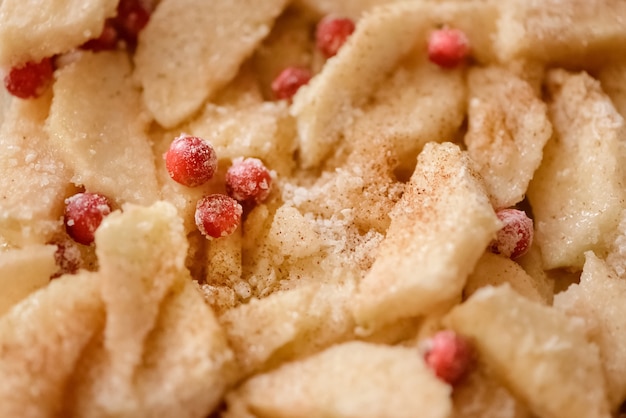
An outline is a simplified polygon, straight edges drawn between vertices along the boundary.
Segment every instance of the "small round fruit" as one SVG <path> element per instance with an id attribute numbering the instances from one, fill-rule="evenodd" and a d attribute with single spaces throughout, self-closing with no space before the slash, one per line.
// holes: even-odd
<path id="1" fill-rule="evenodd" d="M 232 166 L 227 170 L 225 178 L 226 184 L 226 188 L 228 195 L 242 203 L 258 204 L 265 200 L 269 195 L 272 182 L 270 171 L 265 166 L 262 161 L 256 158 L 248 158 L 244 159 L 238 159 L 234 161 Z"/>
<path id="2" fill-rule="evenodd" d="M 171 178 L 177 182 L 188 187 L 196 187 L 202 185 L 212 178 L 217 168 L 217 156 L 215 151 L 210 143 L 200 138 L 192 136 L 181 135 L 172 142 L 169 149 L 165 155 L 165 160 L 166 168 Z"/>
<path id="3" fill-rule="evenodd" d="M 433 337 L 426 341 L 426 345 L 427 349 L 424 355 L 425 362 L 433 371 L 437 377 L 449 384 L 453 385 L 459 382 L 466 374 L 473 360 L 473 352 L 472 347 L 468 340 L 461 336 L 450 330 L 445 330 L 437 333 Z"/>
<path id="4" fill-rule="evenodd" d="M 111 213 L 112 208 L 108 198 L 100 194 L 94 193 L 79 193 L 66 199 L 65 204 L 66 204 L 64 218 L 67 234 L 77 242 L 86 245 L 90 245 L 94 240 L 94 234 L 104 218 Z"/>
<path id="5" fill-rule="evenodd" d="M 452 68 L 456 67 L 462 63 L 470 53 L 470 46 L 468 38 L 463 31 L 456 29 L 450 29 L 446 28 L 431 32 L 428 42 L 428 56 L 430 61 L 444 68 Z"/>
<path id="6" fill-rule="evenodd" d="M 103 30 L 98 38 L 92 39 L 83 44 L 80 48 L 86 50 L 90 50 L 96 52 L 108 50 L 113 50 L 117 47 L 117 43 L 119 39 L 119 35 L 118 31 L 115 26 L 115 18 L 111 18 L 106 20 Z"/>
<path id="7" fill-rule="evenodd" d="M 355 30 L 355 24 L 350 18 L 340 18 L 329 16 L 327 16 L 318 23 L 316 30 L 316 45 L 318 49 L 327 58 L 334 56 L 344 44 L 348 38 Z"/>
<path id="8" fill-rule="evenodd" d="M 117 15 L 115 18 L 117 29 L 121 36 L 129 45 L 132 49 L 136 45 L 139 34 L 147 24 L 150 18 L 150 11 L 141 0 L 120 0 L 117 9 Z"/>
<path id="9" fill-rule="evenodd" d="M 497 212 L 497 216 L 504 225 L 498 232 L 496 238 L 491 245 L 491 251 L 497 254 L 501 254 L 512 259 L 515 259 L 527 253 L 532 244 L 534 231 L 533 230 L 533 221 L 528 217 L 524 211 L 513 209 L 502 209 Z"/>
<path id="10" fill-rule="evenodd" d="M 302 86 L 308 84 L 308 83 L 312 77 L 310 70 L 300 67 L 288 67 L 279 74 L 272 83 L 271 87 L 274 94 L 277 99 L 285 99 L 290 100 Z"/>
<path id="11" fill-rule="evenodd" d="M 28 62 L 22 65 L 13 67 L 4 79 L 4 84 L 8 92 L 14 96 L 23 99 L 30 99 L 39 97 L 47 88 L 52 83 L 54 70 L 51 58 L 45 58 L 39 62 Z"/>
<path id="12" fill-rule="evenodd" d="M 242 206 L 235 200 L 228 196 L 221 194 L 213 194 L 204 197 L 198 201 L 195 214 L 195 221 L 200 232 L 208 238 L 218 238 L 227 236 L 233 233 L 240 224 L 243 211 Z"/>

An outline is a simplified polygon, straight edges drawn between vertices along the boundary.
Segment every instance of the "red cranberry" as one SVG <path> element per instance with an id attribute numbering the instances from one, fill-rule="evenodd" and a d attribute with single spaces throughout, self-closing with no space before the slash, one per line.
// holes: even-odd
<path id="1" fill-rule="evenodd" d="M 81 49 L 90 50 L 96 52 L 107 50 L 112 50 L 116 48 L 119 37 L 118 31 L 115 26 L 115 19 L 111 18 L 106 20 L 103 30 L 98 38 L 92 39 L 88 41 L 81 46 Z"/>
<path id="2" fill-rule="evenodd" d="M 240 204 L 235 200 L 223 194 L 213 194 L 204 197 L 197 203 L 195 215 L 195 221 L 200 232 L 208 238 L 217 238 L 227 236 L 233 233 L 237 228 L 240 223 L 243 210 Z"/>
<path id="3" fill-rule="evenodd" d="M 108 199 L 104 196 L 96 193 L 79 193 L 66 199 L 65 215 L 64 218 L 67 234 L 77 242 L 86 245 L 90 245 L 94 240 L 94 234 L 104 218 L 111 213 L 112 209 Z"/>
<path id="4" fill-rule="evenodd" d="M 169 149 L 165 155 L 165 162 L 167 170 L 173 180 L 188 187 L 196 187 L 202 185 L 212 178 L 217 168 L 217 156 L 215 151 L 211 144 L 200 138 L 191 136 L 181 135 L 172 142 Z"/>
<path id="5" fill-rule="evenodd" d="M 533 236 L 533 221 L 527 216 L 525 212 L 515 209 L 502 209 L 497 212 L 497 216 L 504 225 L 498 232 L 495 240 L 491 245 L 491 252 L 515 259 L 527 253 L 532 244 Z"/>
<path id="6" fill-rule="evenodd" d="M 459 382 L 466 374 L 472 362 L 473 356 L 473 351 L 471 345 L 468 340 L 450 330 L 445 330 L 437 333 L 426 342 L 427 350 L 424 356 L 426 363 L 433 371 L 437 377 L 449 384 L 453 385 Z"/>
<path id="7" fill-rule="evenodd" d="M 310 80 L 312 76 L 310 70 L 300 67 L 288 67 L 281 72 L 272 83 L 271 87 L 274 94 L 277 99 L 291 99 L 303 85 L 306 85 Z"/>
<path id="8" fill-rule="evenodd" d="M 470 46 L 469 41 L 465 33 L 457 29 L 448 29 L 444 29 L 433 31 L 430 35 L 428 43 L 428 56 L 430 61 L 444 68 L 454 68 L 463 62 L 470 52 Z"/>
<path id="9" fill-rule="evenodd" d="M 51 58 L 45 58 L 39 62 L 28 62 L 20 66 L 13 67 L 4 79 L 4 84 L 9 93 L 21 99 L 27 99 L 39 97 L 52 82 L 54 69 Z"/>
<path id="10" fill-rule="evenodd" d="M 317 47 L 325 57 L 329 58 L 336 55 L 347 39 L 355 30 L 355 24 L 351 19 L 345 18 L 339 18 L 327 16 L 318 23 L 316 31 L 316 43 Z"/>
<path id="11" fill-rule="evenodd" d="M 117 16 L 115 20 L 117 24 L 117 28 L 121 35 L 132 48 L 136 44 L 138 36 L 141 31 L 147 24 L 150 18 L 150 11 L 142 1 L 138 0 L 120 0 L 117 10 Z"/>
<path id="12" fill-rule="evenodd" d="M 256 158 L 247 158 L 245 159 L 238 159 L 234 161 L 232 166 L 228 170 L 225 177 L 226 183 L 227 194 L 242 203 L 258 204 L 265 200 L 269 195 L 272 180 L 270 172 L 260 160 Z"/>

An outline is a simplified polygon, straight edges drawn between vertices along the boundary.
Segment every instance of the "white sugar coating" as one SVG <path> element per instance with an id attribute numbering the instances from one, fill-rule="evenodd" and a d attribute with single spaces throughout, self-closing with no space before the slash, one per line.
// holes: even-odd
<path id="1" fill-rule="evenodd" d="M 12 100 L 4 113 L 4 122 L 0 130 L 0 188 L 3 192 L 0 201 L 0 229 L 5 240 L 12 245 L 21 246 L 30 243 L 45 243 L 62 227 L 63 199 L 70 185 L 68 172 L 63 164 L 49 151 L 50 147 L 48 137 L 43 129 L 49 105 L 49 98 L 43 97 L 36 100 Z"/>
<path id="2" fill-rule="evenodd" d="M 504 226 L 497 232 L 497 242 L 496 246 L 499 253 L 508 257 L 515 256 L 519 256 L 519 252 L 524 248 L 530 248 L 533 237 L 533 223 L 532 219 L 528 218 L 523 211 L 511 210 L 498 211 L 498 218 L 502 221 Z"/>

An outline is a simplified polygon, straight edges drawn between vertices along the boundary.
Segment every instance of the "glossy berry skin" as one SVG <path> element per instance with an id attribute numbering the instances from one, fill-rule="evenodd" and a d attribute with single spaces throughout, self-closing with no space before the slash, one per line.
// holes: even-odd
<path id="1" fill-rule="evenodd" d="M 100 194 L 94 193 L 78 193 L 65 200 L 66 205 L 65 209 L 64 220 L 68 235 L 77 242 L 84 245 L 90 245 L 94 240 L 94 234 L 104 218 L 111 213 L 112 208 L 108 198 Z"/>
<path id="2" fill-rule="evenodd" d="M 300 67 L 288 67 L 279 74 L 272 83 L 271 88 L 276 98 L 280 100 L 284 99 L 291 100 L 293 97 L 302 86 L 308 84 L 308 83 L 312 77 L 310 70 Z"/>
<path id="3" fill-rule="evenodd" d="M 105 21 L 105 25 L 102 32 L 98 38 L 92 39 L 83 44 L 80 48 L 82 49 L 89 50 L 96 52 L 108 50 L 112 50 L 116 49 L 119 38 L 119 34 L 116 27 L 116 23 L 114 18 L 110 18 Z"/>
<path id="4" fill-rule="evenodd" d="M 427 349 L 424 355 L 425 362 L 431 368 L 438 378 L 451 385 L 455 385 L 465 376 L 469 369 L 473 360 L 473 352 L 472 347 L 468 340 L 461 336 L 450 330 L 445 330 L 437 333 L 426 342 Z"/>
<path id="5" fill-rule="evenodd" d="M 434 30 L 430 35 L 428 42 L 428 57 L 430 61 L 444 68 L 453 68 L 463 63 L 470 53 L 470 46 L 469 41 L 465 33 L 457 29 L 447 29 Z"/>
<path id="6" fill-rule="evenodd" d="M 527 253 L 532 244 L 534 232 L 533 229 L 533 221 L 528 217 L 524 211 L 513 209 L 501 209 L 496 214 L 504 226 L 498 232 L 496 238 L 491 245 L 491 251 L 497 254 L 501 254 L 512 259 L 520 257 Z"/>
<path id="7" fill-rule="evenodd" d="M 52 83 L 54 69 L 51 58 L 45 58 L 39 62 L 29 62 L 12 68 L 9 73 L 4 77 L 4 85 L 8 92 L 14 96 L 23 99 L 30 99 L 39 97 L 47 88 Z"/>
<path id="8" fill-rule="evenodd" d="M 339 50 L 354 31 L 355 29 L 355 24 L 351 19 L 345 18 L 338 18 L 330 16 L 327 16 L 318 23 L 316 30 L 316 47 L 327 59 L 337 54 Z"/>
<path id="9" fill-rule="evenodd" d="M 195 221 L 198 228 L 203 235 L 208 238 L 218 238 L 227 236 L 233 233 L 240 224 L 243 211 L 242 206 L 235 200 L 228 196 L 221 194 L 213 194 L 204 197 L 198 201 L 195 214 Z"/>
<path id="10" fill-rule="evenodd" d="M 272 180 L 270 172 L 260 160 L 256 158 L 247 158 L 245 159 L 238 159 L 234 161 L 232 166 L 228 170 L 225 177 L 226 185 L 226 190 L 229 196 L 235 199 L 241 203 L 252 204 L 258 204 L 262 202 L 269 196 Z"/>
<path id="11" fill-rule="evenodd" d="M 172 142 L 169 149 L 165 155 L 165 160 L 166 168 L 171 178 L 177 182 L 188 187 L 196 187 L 202 185 L 212 178 L 217 168 L 217 156 L 215 151 L 210 143 L 200 138 L 191 136 L 181 135 Z"/>

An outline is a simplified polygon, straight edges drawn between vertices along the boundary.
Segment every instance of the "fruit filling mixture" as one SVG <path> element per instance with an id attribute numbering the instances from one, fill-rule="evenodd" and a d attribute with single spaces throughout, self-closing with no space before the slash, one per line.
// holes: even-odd
<path id="1" fill-rule="evenodd" d="M 379 418 L 622 418 L 626 393 L 626 73 L 626 3 L 622 0 L 211 0 L 0 0 L 0 190 L 0 417 Z"/>

